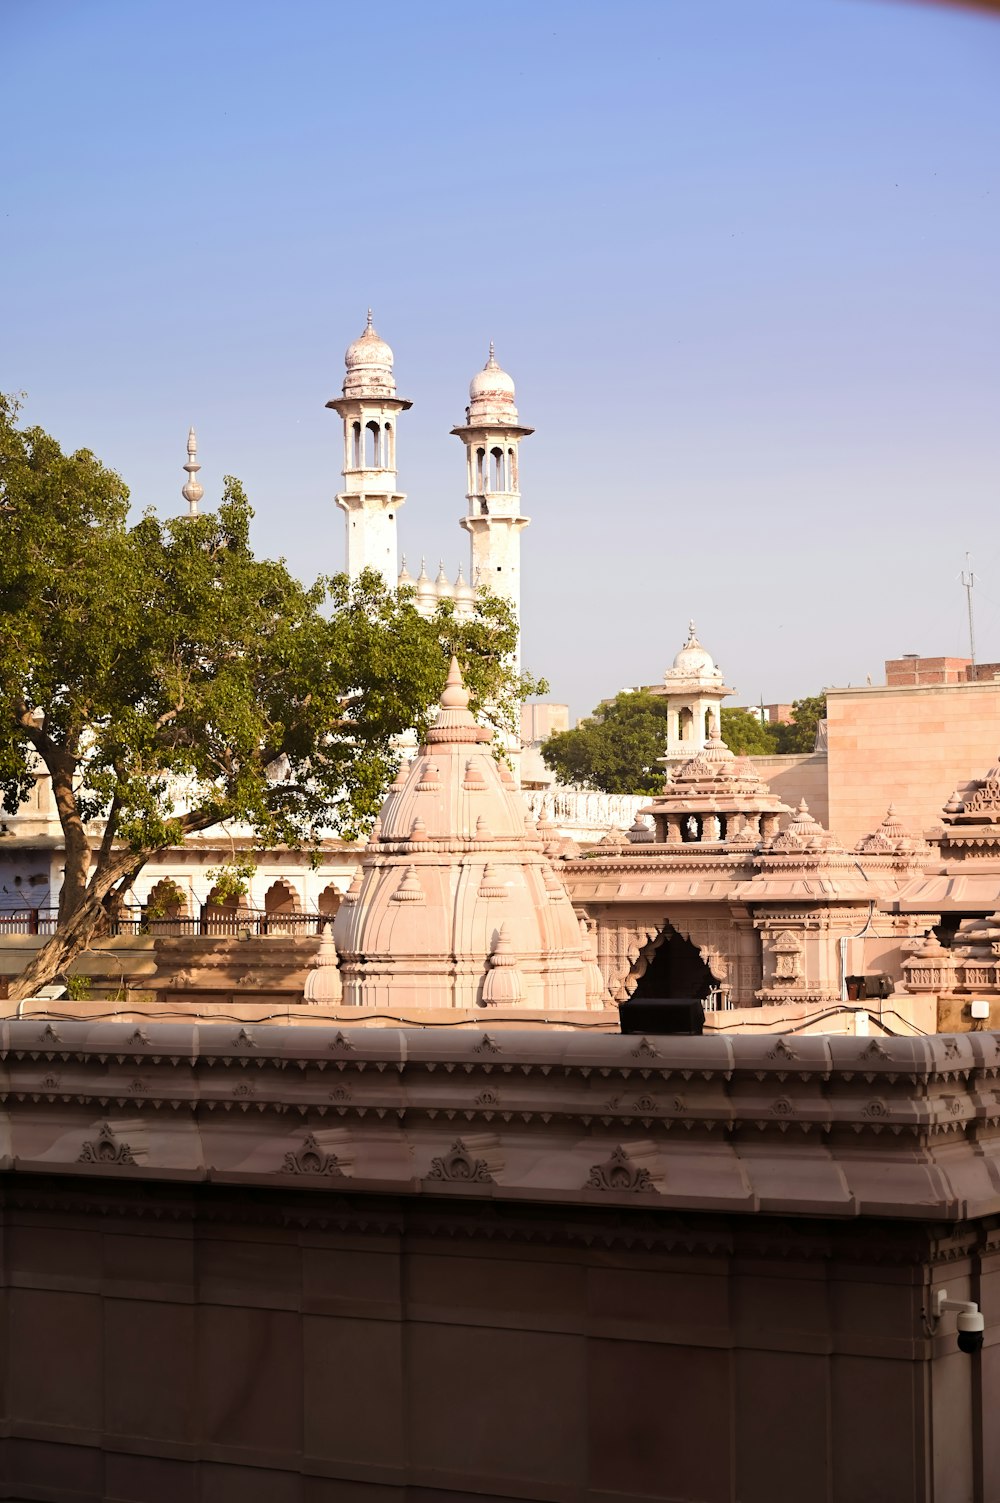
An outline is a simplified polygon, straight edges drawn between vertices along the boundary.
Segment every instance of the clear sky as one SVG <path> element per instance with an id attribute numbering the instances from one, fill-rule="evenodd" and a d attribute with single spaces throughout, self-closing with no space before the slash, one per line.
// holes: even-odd
<path id="1" fill-rule="evenodd" d="M 88 446 L 127 478 L 136 506 L 178 511 L 187 425 L 197 426 L 208 506 L 227 472 L 241 476 L 256 508 L 255 544 L 307 577 L 343 567 L 339 419 L 323 407 L 343 381 L 342 353 L 373 305 L 377 328 L 395 349 L 398 389 L 415 403 L 399 424 L 400 542 L 411 563 L 467 563 L 463 451 L 450 434 L 492 336 L 535 434 L 522 449 L 524 659 L 578 715 L 615 689 L 660 678 L 692 617 L 743 701 L 787 699 L 833 683 L 880 681 L 886 655 L 964 653 L 968 640 L 959 574 L 968 548 L 976 567 L 979 659 L 1000 660 L 1000 22 L 966 12 L 867 0 L 508 0 L 505 4 L 219 0 L 2 0 L 0 15 L 6 129 L 0 214 L 3 291 L 0 385 L 28 393 L 27 414 L 71 447 Z"/>

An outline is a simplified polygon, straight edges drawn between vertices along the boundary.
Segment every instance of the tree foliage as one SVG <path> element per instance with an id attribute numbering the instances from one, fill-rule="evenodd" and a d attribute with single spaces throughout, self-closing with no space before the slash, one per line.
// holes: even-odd
<path id="1" fill-rule="evenodd" d="M 791 723 L 786 723 L 774 728 L 778 734 L 778 750 L 784 754 L 809 754 L 814 750 L 819 722 L 826 717 L 826 694 L 800 698 L 793 703 Z"/>
<path id="2" fill-rule="evenodd" d="M 721 711 L 721 723 L 720 730 L 723 741 L 737 755 L 768 755 L 777 752 L 778 739 L 775 733 L 776 728 L 761 722 L 758 716 L 747 710 L 723 707 Z"/>
<path id="3" fill-rule="evenodd" d="M 814 750 L 819 721 L 826 717 L 826 695 L 803 697 L 793 702 L 791 722 L 762 723 L 758 717 L 748 710 L 722 708 L 721 714 L 721 734 L 728 747 L 738 755 L 808 754 Z"/>
<path id="4" fill-rule="evenodd" d="M 574 729 L 553 734 L 541 747 L 543 759 L 561 782 L 610 793 L 651 794 L 662 790 L 665 773 L 658 759 L 664 755 L 667 734 L 666 705 L 664 698 L 645 691 L 622 692 L 602 705 Z"/>
<path id="5" fill-rule="evenodd" d="M 515 729 L 523 690 L 507 667 L 517 628 L 506 602 L 486 595 L 471 622 L 458 622 L 449 601 L 429 621 L 369 573 L 353 588 L 342 574 L 304 587 L 281 562 L 256 559 L 250 545 L 251 510 L 239 482 L 228 476 L 219 512 L 162 521 L 150 513 L 129 526 L 129 494 L 121 478 L 86 450 L 67 455 L 43 429 L 17 427 L 17 402 L 0 397 L 0 796 L 13 814 L 30 791 L 40 764 L 49 773 L 67 857 L 56 933 L 11 991 L 21 997 L 59 972 L 100 928 L 150 855 L 224 821 L 248 825 L 260 844 L 310 845 L 327 829 L 353 836 L 371 824 L 397 765 L 396 739 L 411 727 L 421 733 L 442 689 L 451 652 L 458 654 L 476 707 L 501 731 Z"/>

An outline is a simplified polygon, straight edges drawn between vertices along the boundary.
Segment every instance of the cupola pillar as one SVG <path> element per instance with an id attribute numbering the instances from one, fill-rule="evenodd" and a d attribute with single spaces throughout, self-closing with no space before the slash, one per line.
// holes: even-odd
<path id="1" fill-rule="evenodd" d="M 700 642 L 691 620 L 687 638 L 664 677 L 664 688 L 654 691 L 666 697 L 668 706 L 666 753 L 664 759 L 669 766 L 689 760 L 705 748 L 715 734 L 721 733 L 722 700 L 734 691 L 727 685 L 711 654 Z"/>
<path id="2" fill-rule="evenodd" d="M 362 335 L 350 345 L 345 355 L 346 373 L 341 396 L 325 404 L 342 416 L 344 432 L 343 489 L 336 497 L 336 504 L 346 513 L 346 569 L 353 583 L 366 567 L 379 572 L 390 590 L 397 587 L 397 543 L 396 514 L 407 498 L 397 491 L 396 454 L 396 422 L 398 414 L 409 409 L 413 403 L 397 396 L 393 372 L 393 352 L 374 330 L 371 309 Z"/>

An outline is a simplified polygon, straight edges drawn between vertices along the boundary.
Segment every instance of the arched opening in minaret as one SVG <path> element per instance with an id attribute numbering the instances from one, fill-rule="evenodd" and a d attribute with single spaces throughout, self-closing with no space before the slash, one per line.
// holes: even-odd
<path id="1" fill-rule="evenodd" d="M 365 469 L 380 469 L 380 428 L 377 422 L 372 421 L 366 425 L 365 434 Z"/>
<path id="2" fill-rule="evenodd" d="M 690 707 L 684 707 L 678 712 L 677 723 L 677 729 L 678 739 L 682 741 L 692 740 L 693 712 Z"/>
<path id="3" fill-rule="evenodd" d="M 505 458 L 503 450 L 496 446 L 490 451 L 491 465 L 491 489 L 495 492 L 501 492 L 506 491 Z"/>
<path id="4" fill-rule="evenodd" d="M 705 710 L 705 739 L 710 739 L 716 727 L 714 714 L 711 708 Z"/>
<path id="5" fill-rule="evenodd" d="M 358 422 L 354 422 L 352 432 L 352 466 L 355 470 L 361 468 L 363 454 L 361 432 L 361 424 Z"/>
<path id="6" fill-rule="evenodd" d="M 391 470 L 395 470 L 395 452 L 394 431 L 391 423 L 386 422 L 383 429 L 383 467 Z"/>
<path id="7" fill-rule="evenodd" d="M 650 960 L 631 995 L 632 1000 L 681 998 L 696 998 L 704 1001 L 719 984 L 695 945 L 667 923 Z"/>
<path id="8" fill-rule="evenodd" d="M 514 448 L 509 448 L 507 452 L 507 473 L 508 489 L 517 491 L 517 479 L 516 458 Z"/>
<path id="9" fill-rule="evenodd" d="M 476 451 L 476 470 L 475 489 L 480 492 L 484 490 L 485 486 L 485 468 L 486 454 L 485 449 L 480 447 Z"/>

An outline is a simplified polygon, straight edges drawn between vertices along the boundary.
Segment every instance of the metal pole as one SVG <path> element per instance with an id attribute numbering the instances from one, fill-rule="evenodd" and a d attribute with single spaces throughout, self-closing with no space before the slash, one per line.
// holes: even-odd
<path id="1" fill-rule="evenodd" d="M 975 581 L 975 577 L 971 567 L 971 556 L 967 551 L 966 555 L 967 569 L 962 572 L 961 578 L 962 584 L 967 594 L 968 620 L 971 664 L 974 670 L 976 663 L 974 628 L 973 601 L 972 593 Z"/>

